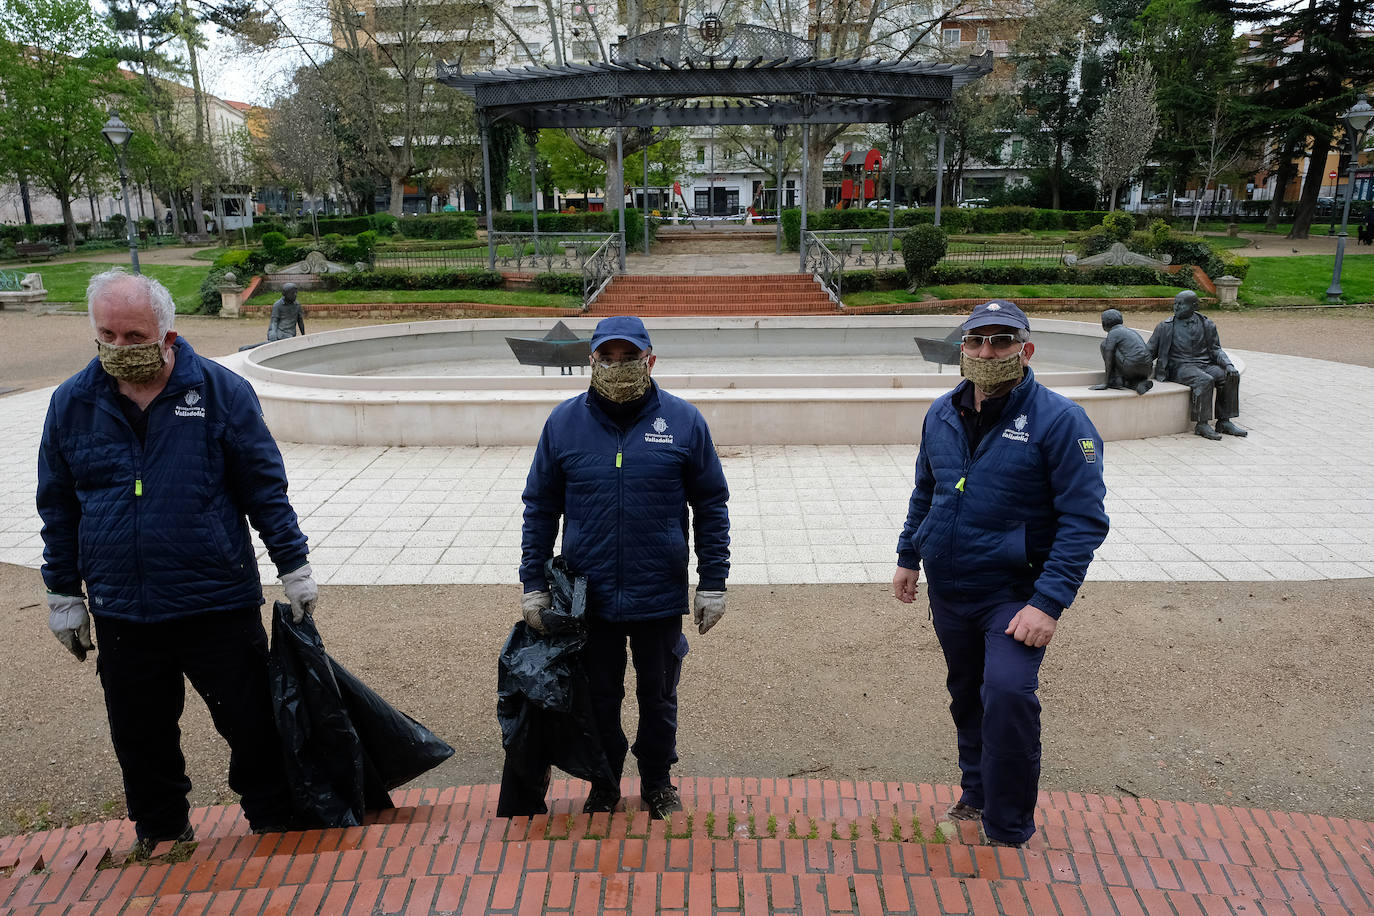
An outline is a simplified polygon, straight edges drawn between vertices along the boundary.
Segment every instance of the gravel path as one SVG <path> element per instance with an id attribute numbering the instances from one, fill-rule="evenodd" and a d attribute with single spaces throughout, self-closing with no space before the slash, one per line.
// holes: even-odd
<path id="1" fill-rule="evenodd" d="M 1282 808 L 1374 820 L 1374 705 L 1369 696 L 1367 638 L 1374 616 L 1369 579 L 1294 583 L 1091 583 L 1067 616 L 1042 673 L 1045 722 L 1044 788 Z M 683 677 L 679 771 L 686 774 L 793 775 L 948 782 L 957 779 L 941 657 L 924 611 L 901 606 L 878 583 L 858 586 L 732 587 L 729 616 L 708 637 L 694 637 Z M 456 758 L 421 779 L 424 785 L 497 781 L 501 752 L 494 714 L 495 657 L 519 605 L 514 588 L 496 586 L 325 587 L 317 617 L 334 656 L 458 748 Z M 45 824 L 123 814 L 122 797 L 93 663 L 76 664 L 48 633 L 37 570 L 0 565 L 0 623 L 9 637 L 0 647 L 0 761 L 0 834 Z M 1369 311 L 1346 309 L 1215 314 L 1224 344 L 1374 366 Z M 93 349 L 84 316 L 0 312 L 0 388 L 37 388 L 57 382 L 84 364 Z M 233 801 L 224 780 L 228 753 L 194 697 L 182 722 L 195 804 Z M 204 353 L 220 355 L 261 337 L 261 322 L 182 318 L 177 327 Z M 1132 315 L 1132 325 L 1147 329 L 1163 315 Z M 346 322 L 317 321 L 311 330 L 346 326 Z"/>

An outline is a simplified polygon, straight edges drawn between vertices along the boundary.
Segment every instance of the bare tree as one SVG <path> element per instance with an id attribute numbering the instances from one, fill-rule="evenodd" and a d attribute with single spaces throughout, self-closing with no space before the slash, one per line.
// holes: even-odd
<path id="1" fill-rule="evenodd" d="M 1207 144 L 1203 149 L 1198 163 L 1202 170 L 1202 192 L 1204 197 L 1206 191 L 1219 177 L 1235 168 L 1244 155 L 1244 139 L 1240 136 L 1236 124 L 1228 116 L 1226 101 L 1229 95 L 1224 91 L 1217 95 L 1212 116 L 1207 123 Z M 1192 230 L 1196 233 L 1201 213 L 1201 205 L 1194 208 Z"/>
<path id="2" fill-rule="evenodd" d="M 1107 194 L 1109 211 L 1116 209 L 1117 189 L 1148 161 L 1152 144 L 1159 129 L 1159 118 L 1156 103 L 1156 78 L 1151 64 L 1144 57 L 1122 64 L 1117 71 L 1116 85 L 1109 91 L 1093 120 L 1090 132 L 1088 156 L 1095 178 Z"/>

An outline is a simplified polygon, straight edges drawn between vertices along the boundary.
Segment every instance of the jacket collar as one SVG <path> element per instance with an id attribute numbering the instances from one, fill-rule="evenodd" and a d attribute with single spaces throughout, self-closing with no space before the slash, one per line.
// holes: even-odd
<path id="1" fill-rule="evenodd" d="M 660 405 L 659 388 L 656 382 L 651 377 L 649 391 L 642 404 L 636 413 L 630 425 L 634 425 L 647 414 L 656 411 Z M 610 428 L 619 429 L 614 421 L 598 403 L 590 389 L 582 397 L 588 409 L 598 421 Z"/>
<path id="2" fill-rule="evenodd" d="M 1034 386 L 1035 381 L 1034 370 L 1026 365 L 1022 380 L 1007 394 L 1004 410 L 1009 410 L 1025 401 Z M 956 388 L 951 390 L 949 402 L 951 406 L 958 405 L 963 392 L 972 382 L 964 378 Z"/>

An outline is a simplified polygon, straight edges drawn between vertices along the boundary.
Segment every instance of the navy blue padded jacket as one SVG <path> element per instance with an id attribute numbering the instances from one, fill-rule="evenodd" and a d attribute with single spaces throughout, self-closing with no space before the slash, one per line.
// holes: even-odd
<path id="1" fill-rule="evenodd" d="M 588 579 L 589 614 L 610 621 L 649 620 L 688 613 L 689 505 L 697 558 L 698 588 L 723 590 L 729 569 L 728 487 L 705 420 L 695 406 L 652 385 L 648 398 L 624 432 L 585 392 L 556 406 L 545 423 L 526 482 L 520 578 L 526 591 L 547 589 L 543 567 L 552 552 L 563 519 L 562 552 L 570 569 Z"/>
<path id="2" fill-rule="evenodd" d="M 922 564 L 929 588 L 952 600 L 1022 600 L 1056 618 L 1074 601 L 1096 549 L 1108 535 L 1109 520 L 1104 508 L 1103 443 L 1081 406 L 1036 382 L 1031 369 L 1009 395 L 998 426 L 986 433 L 973 454 L 956 405 L 964 383 L 937 399 L 926 414 L 907 519 L 898 543 L 898 565 L 912 570 Z"/>
<path id="3" fill-rule="evenodd" d="M 248 382 L 215 362 L 199 358 L 184 338 L 175 345 L 174 368 L 165 388 L 147 409 L 146 443 L 141 444 L 121 410 L 110 381 L 97 360 L 57 388 L 50 403 L 39 452 L 37 502 L 45 545 L 42 574 L 50 592 L 80 596 L 84 580 L 92 614 L 132 621 L 154 621 L 263 604 L 263 595 L 248 520 L 259 533 L 280 573 L 290 572 L 306 562 L 307 543 L 287 496 L 287 480 L 280 452 L 262 418 L 260 404 Z"/>

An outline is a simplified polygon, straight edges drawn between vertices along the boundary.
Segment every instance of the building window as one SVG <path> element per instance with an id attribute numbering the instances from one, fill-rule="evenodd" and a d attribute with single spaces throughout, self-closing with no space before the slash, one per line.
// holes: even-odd
<path id="1" fill-rule="evenodd" d="M 1013 139 L 1011 143 L 1011 156 L 1014 161 L 1019 160 L 1022 155 L 1024 143 L 1023 139 Z"/>
<path id="2" fill-rule="evenodd" d="M 991 41 L 990 32 L 991 32 L 990 28 L 977 28 L 977 44 L 983 46 L 987 46 Z"/>
<path id="3" fill-rule="evenodd" d="M 942 37 L 945 44 L 951 45 L 958 44 L 961 39 L 961 30 L 958 28 L 946 28 L 942 30 Z"/>
<path id="4" fill-rule="evenodd" d="M 706 149 L 699 145 L 696 149 L 696 162 L 699 164 L 705 164 L 706 156 Z"/>

